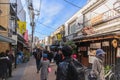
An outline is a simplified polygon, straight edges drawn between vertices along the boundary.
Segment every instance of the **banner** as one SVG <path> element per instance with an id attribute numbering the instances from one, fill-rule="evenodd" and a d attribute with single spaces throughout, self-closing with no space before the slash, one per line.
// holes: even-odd
<path id="1" fill-rule="evenodd" d="M 26 33 L 26 22 L 18 21 L 17 21 L 19 27 L 19 31 L 22 35 L 25 31 Z"/>
<path id="2" fill-rule="evenodd" d="M 62 36 L 59 32 L 57 35 L 57 40 L 61 40 L 62 38 Z"/>

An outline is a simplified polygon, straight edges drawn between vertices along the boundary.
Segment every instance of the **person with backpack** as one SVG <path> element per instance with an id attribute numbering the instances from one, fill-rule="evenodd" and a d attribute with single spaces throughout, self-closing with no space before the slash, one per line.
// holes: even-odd
<path id="1" fill-rule="evenodd" d="M 82 64 L 81 64 L 76 60 L 72 58 L 71 57 L 72 53 L 72 49 L 68 46 L 63 46 L 62 49 L 62 53 L 64 56 L 64 58 L 62 62 L 60 63 L 59 64 L 57 69 L 56 80 L 84 80 L 85 79 L 84 74 L 84 68 Z"/>
<path id="2" fill-rule="evenodd" d="M 104 70 L 104 66 L 105 52 L 101 49 L 97 49 L 96 52 L 96 57 L 94 59 L 92 66 L 92 71 L 91 71 L 89 76 L 88 77 L 89 80 L 101 80 L 105 80 Z M 93 78 L 94 78 L 95 79 L 93 79 Z"/>

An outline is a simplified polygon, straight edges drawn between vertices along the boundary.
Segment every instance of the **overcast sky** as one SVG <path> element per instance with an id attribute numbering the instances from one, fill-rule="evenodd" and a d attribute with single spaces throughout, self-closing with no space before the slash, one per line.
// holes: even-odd
<path id="1" fill-rule="evenodd" d="M 66 21 L 74 14 L 79 10 L 81 9 L 79 7 L 83 7 L 86 4 L 87 0 L 68 0 L 64 1 L 66 0 L 33 0 L 33 5 L 35 10 L 38 11 L 36 10 L 40 11 L 40 15 L 38 17 L 36 14 L 35 23 L 36 23 L 35 27 L 35 31 L 34 35 L 40 38 L 41 39 L 42 39 L 47 36 L 48 36 L 53 32 L 61 25 L 65 23 L 65 21 Z M 30 35 L 31 33 L 31 28 L 29 22 L 30 24 L 29 15 L 28 17 L 28 12 L 25 0 L 21 0 L 23 4 L 23 6 L 26 11 L 27 19 L 26 18 L 27 24 L 27 28 L 29 32 Z M 67 2 L 66 1 L 68 1 L 72 3 L 72 4 L 71 4 Z M 73 3 L 75 5 L 72 5 Z M 41 3 L 39 2 L 41 1 Z M 41 4 L 41 6 L 39 5 Z M 78 7 L 76 7 L 77 5 Z"/>

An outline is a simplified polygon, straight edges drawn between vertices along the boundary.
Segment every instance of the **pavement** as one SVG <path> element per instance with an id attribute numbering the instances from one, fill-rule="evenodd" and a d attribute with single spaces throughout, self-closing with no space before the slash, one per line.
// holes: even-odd
<path id="1" fill-rule="evenodd" d="M 31 57 L 29 62 L 25 63 L 24 63 L 17 65 L 17 68 L 15 69 L 13 69 L 13 77 L 6 79 L 9 80 L 40 80 L 40 73 L 37 73 L 36 69 L 35 60 L 33 57 Z M 50 66 L 51 64 L 52 72 L 50 72 L 48 76 L 48 80 L 55 80 L 56 76 L 55 75 L 56 67 L 58 67 L 54 64 L 56 63 L 51 63 Z"/>
<path id="2" fill-rule="evenodd" d="M 13 76 L 12 77 L 7 79 L 8 80 L 40 80 L 40 73 L 37 73 L 36 66 L 35 62 L 36 64 L 34 57 L 31 57 L 29 62 L 25 63 L 24 63 L 17 65 L 17 68 L 13 69 Z M 57 67 L 55 63 L 51 63 L 50 66 L 51 64 L 52 73 L 51 71 L 48 75 L 48 80 L 55 80 L 56 78 L 55 72 Z M 86 72 L 85 77 L 86 79 L 84 80 L 89 80 L 87 78 L 88 72 L 89 74 L 90 69 L 87 69 Z"/>

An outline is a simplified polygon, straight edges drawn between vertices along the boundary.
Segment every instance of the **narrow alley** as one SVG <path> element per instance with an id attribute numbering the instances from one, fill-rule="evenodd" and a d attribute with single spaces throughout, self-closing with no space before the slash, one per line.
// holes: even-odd
<path id="1" fill-rule="evenodd" d="M 40 71 L 37 75 L 35 63 L 35 60 L 32 56 L 30 60 L 28 63 L 25 63 L 18 65 L 16 69 L 13 69 L 13 77 L 7 79 L 10 80 L 40 80 Z M 50 72 L 48 76 L 48 80 L 55 80 L 55 74 L 54 74 L 56 69 L 56 65 L 53 63 L 51 63 L 52 72 Z"/>

